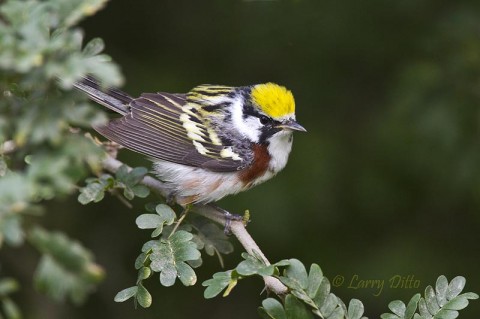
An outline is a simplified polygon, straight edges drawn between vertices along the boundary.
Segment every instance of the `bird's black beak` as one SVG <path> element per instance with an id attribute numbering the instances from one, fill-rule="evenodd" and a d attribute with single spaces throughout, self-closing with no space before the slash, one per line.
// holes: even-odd
<path id="1" fill-rule="evenodd" d="M 278 128 L 291 130 L 295 131 L 306 132 L 306 129 L 295 121 L 293 120 L 287 120 L 275 126 Z"/>

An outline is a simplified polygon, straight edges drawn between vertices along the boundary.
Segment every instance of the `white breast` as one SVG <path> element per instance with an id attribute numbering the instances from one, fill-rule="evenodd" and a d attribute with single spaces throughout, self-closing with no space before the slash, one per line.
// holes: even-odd
<path id="1" fill-rule="evenodd" d="M 214 172 L 199 168 L 182 165 L 164 161 L 156 161 L 154 166 L 156 175 L 168 185 L 179 204 L 198 203 L 207 203 L 216 201 L 228 195 L 235 194 L 267 180 L 274 176 L 285 167 L 292 147 L 292 133 L 287 131 L 281 131 L 270 138 L 268 149 L 271 159 L 269 167 L 265 174 L 260 177 L 248 186 L 238 178 L 238 172 L 225 172 L 227 173 Z"/>

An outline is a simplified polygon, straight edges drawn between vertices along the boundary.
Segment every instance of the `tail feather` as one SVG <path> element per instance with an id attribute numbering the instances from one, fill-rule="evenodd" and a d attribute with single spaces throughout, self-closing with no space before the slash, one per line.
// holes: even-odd
<path id="1" fill-rule="evenodd" d="M 120 114 L 124 115 L 129 112 L 129 105 L 133 98 L 126 93 L 120 90 L 115 88 L 111 88 L 103 89 L 100 84 L 96 80 L 91 77 L 86 77 L 81 80 L 75 83 L 74 87 L 83 92 L 87 94 L 89 98 L 98 103 Z"/>

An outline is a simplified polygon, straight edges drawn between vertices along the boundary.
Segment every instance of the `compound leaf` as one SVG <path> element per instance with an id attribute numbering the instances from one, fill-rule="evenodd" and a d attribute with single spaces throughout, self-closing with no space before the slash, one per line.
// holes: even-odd
<path id="1" fill-rule="evenodd" d="M 160 281 L 162 285 L 167 286 L 173 285 L 178 277 L 185 286 L 192 285 L 196 282 L 196 276 L 192 268 L 187 264 L 185 262 L 198 260 L 201 256 L 196 244 L 192 241 L 193 235 L 187 231 L 179 230 L 173 234 L 170 238 L 166 239 L 156 240 L 151 241 L 145 244 L 143 250 L 144 252 L 153 249 L 149 257 L 151 262 L 150 267 L 154 272 L 160 272 Z"/>
<path id="2" fill-rule="evenodd" d="M 256 274 L 263 276 L 269 276 L 273 274 L 275 267 L 272 265 L 267 265 L 261 260 L 252 255 L 243 252 L 242 256 L 245 260 L 239 263 L 239 265 L 235 268 L 239 275 L 246 276 L 250 276 Z"/>
<path id="3" fill-rule="evenodd" d="M 204 298 L 209 299 L 210 299 L 216 296 L 228 286 L 232 279 L 232 271 L 230 270 L 231 271 L 222 272 L 218 272 L 213 275 L 213 278 L 207 280 L 202 283 L 202 286 L 207 287 L 204 292 Z"/>

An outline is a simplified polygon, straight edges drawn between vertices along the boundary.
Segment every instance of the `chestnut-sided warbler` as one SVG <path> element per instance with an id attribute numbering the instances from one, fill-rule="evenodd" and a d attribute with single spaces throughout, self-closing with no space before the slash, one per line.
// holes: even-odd
<path id="1" fill-rule="evenodd" d="M 153 158 L 155 173 L 169 188 L 176 202 L 182 205 L 199 203 L 204 204 L 216 201 L 227 195 L 234 194 L 248 189 L 271 178 L 285 167 L 292 147 L 292 131 L 306 131 L 295 119 L 295 103 L 292 93 L 284 87 L 271 83 L 239 87 L 233 87 L 218 85 L 199 85 L 186 94 L 168 93 L 143 93 L 137 99 L 115 88 L 103 90 L 96 81 L 90 78 L 85 78 L 74 85 L 95 101 L 123 116 L 112 120 L 106 124 L 94 128 L 106 138 L 127 148 Z"/>

